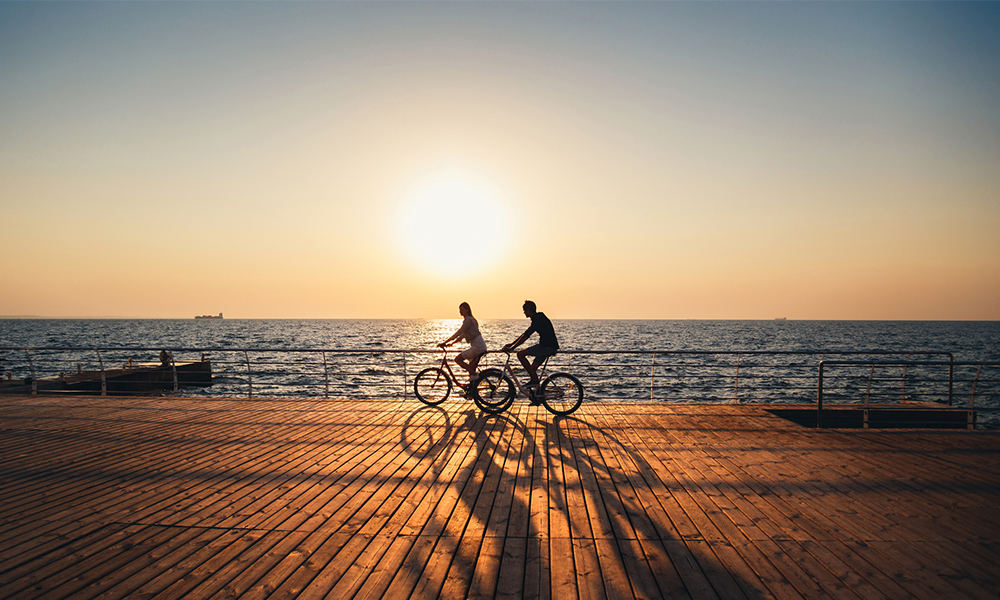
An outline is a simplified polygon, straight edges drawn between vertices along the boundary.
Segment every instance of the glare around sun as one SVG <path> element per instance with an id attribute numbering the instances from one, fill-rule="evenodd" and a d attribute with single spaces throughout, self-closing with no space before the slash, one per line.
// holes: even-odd
<path id="1" fill-rule="evenodd" d="M 411 262 L 433 273 L 448 276 L 464 275 L 494 265 L 509 246 L 511 227 L 509 210 L 506 202 L 496 191 L 482 181 L 462 173 L 451 172 L 428 179 L 405 194 L 398 216 L 398 237 L 402 251 Z"/>

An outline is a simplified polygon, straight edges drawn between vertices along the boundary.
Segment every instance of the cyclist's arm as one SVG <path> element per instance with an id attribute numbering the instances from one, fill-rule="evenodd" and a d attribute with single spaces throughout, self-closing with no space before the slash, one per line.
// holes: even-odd
<path id="1" fill-rule="evenodd" d="M 527 340 L 534 332 L 534 326 L 530 327 L 523 333 L 513 342 L 504 347 L 507 350 L 512 350 L 516 348 Z"/>
<path id="2" fill-rule="evenodd" d="M 450 337 L 441 344 L 444 345 L 449 345 L 465 337 L 467 332 L 471 325 L 468 321 L 464 321 L 461 327 Z"/>
<path id="3" fill-rule="evenodd" d="M 452 344 L 459 339 L 459 333 L 461 332 L 457 332 L 440 344 L 441 347 L 448 346 Z"/>

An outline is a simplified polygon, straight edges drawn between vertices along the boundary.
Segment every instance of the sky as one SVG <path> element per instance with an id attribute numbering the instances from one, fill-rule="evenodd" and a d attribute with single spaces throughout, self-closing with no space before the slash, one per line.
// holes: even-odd
<path id="1" fill-rule="evenodd" d="M 478 318 L 520 318 L 525 298 L 554 319 L 774 319 L 999 320 L 1000 316 L 1000 3 L 945 2 L 394 3 L 390 2 L 0 3 L 0 316 L 183 318 L 223 312 L 227 318 L 457 318 L 457 304 L 467 300 Z"/>

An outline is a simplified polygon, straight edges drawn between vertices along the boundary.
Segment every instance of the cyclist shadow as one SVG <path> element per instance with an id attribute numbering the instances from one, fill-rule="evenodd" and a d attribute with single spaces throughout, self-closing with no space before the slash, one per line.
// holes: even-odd
<path id="1" fill-rule="evenodd" d="M 481 414 L 474 406 L 455 417 L 440 407 L 423 407 L 408 415 L 399 437 L 403 449 L 422 464 L 426 479 L 434 483 L 420 502 L 427 509 L 424 515 L 417 510 L 400 535 L 420 535 L 428 545 L 432 537 L 436 542 L 433 548 L 422 548 L 424 553 L 452 557 L 447 576 L 436 584 L 446 587 L 435 589 L 418 589 L 416 593 L 433 595 L 444 594 L 462 596 L 494 593 L 499 580 L 523 581 L 525 563 L 538 568 L 543 565 L 541 540 L 548 533 L 532 526 L 528 490 L 515 488 L 533 480 L 520 465 L 539 463 L 539 452 L 532 433 L 518 417 L 508 413 L 496 415 Z M 478 570 L 475 565 L 484 556 L 492 556 L 501 563 L 502 573 Z M 434 586 L 416 571 L 413 576 L 421 586 Z M 549 502 L 536 494 L 536 500 L 547 508 Z M 528 544 L 529 536 L 534 536 L 535 544 Z M 536 573 L 534 580 L 540 580 L 541 573 Z"/>
<path id="2" fill-rule="evenodd" d="M 404 535 L 419 535 L 429 547 L 418 546 L 423 555 L 411 563 L 422 566 L 431 556 L 448 557 L 452 563 L 444 579 L 432 583 L 417 570 L 410 575 L 420 583 L 414 594 L 467 596 L 478 595 L 531 594 L 532 590 L 547 590 L 555 583 L 575 585 L 576 571 L 572 568 L 574 552 L 586 551 L 575 546 L 594 548 L 594 536 L 586 522 L 586 509 L 570 511 L 569 497 L 580 497 L 579 477 L 569 481 L 563 470 L 609 471 L 599 464 L 577 466 L 576 460 L 593 461 L 589 456 L 582 458 L 574 451 L 574 439 L 568 425 L 584 421 L 571 417 L 534 418 L 524 404 L 518 403 L 508 412 L 496 415 L 483 414 L 471 407 L 455 417 L 440 407 L 423 407 L 408 415 L 400 440 L 409 454 L 423 462 L 430 479 L 438 484 L 420 502 L 430 507 L 424 521 L 416 520 Z M 570 564 L 551 569 L 551 564 L 569 558 Z M 495 561 L 490 567 L 482 564 L 484 557 Z M 588 501 L 591 505 L 603 499 L 591 497 Z"/>
<path id="3" fill-rule="evenodd" d="M 690 589 L 743 590 L 747 597 L 756 597 L 756 590 L 722 565 L 707 544 L 682 540 L 667 507 L 649 513 L 649 504 L 660 504 L 655 497 L 639 494 L 641 478 L 655 477 L 657 469 L 611 426 L 574 416 L 539 417 L 519 402 L 508 412 L 497 415 L 480 414 L 474 407 L 453 416 L 437 406 L 418 409 L 407 418 L 401 438 L 405 450 L 423 463 L 432 485 L 403 535 L 418 536 L 410 555 L 401 566 L 418 588 L 406 592 L 424 596 L 523 595 L 593 584 L 588 573 L 575 569 L 592 561 L 631 564 L 639 556 L 653 569 L 599 582 L 609 596 L 630 594 L 634 585 L 654 596 L 676 592 L 677 575 L 661 580 L 663 565 L 691 565 L 680 577 Z M 435 558 L 451 562 L 448 570 L 429 577 L 422 568 Z"/>

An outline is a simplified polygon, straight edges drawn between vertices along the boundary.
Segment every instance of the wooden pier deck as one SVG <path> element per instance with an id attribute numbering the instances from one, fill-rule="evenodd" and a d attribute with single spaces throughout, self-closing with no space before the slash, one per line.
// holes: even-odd
<path id="1" fill-rule="evenodd" d="M 431 409 L 416 402 L 0 396 L 0 595 L 4 598 L 557 598 L 998 598 L 1000 587 L 1000 432 L 956 430 L 813 430 L 783 420 L 755 405 L 587 404 L 572 417 L 559 419 L 519 402 L 510 415 L 484 417 L 468 401 L 452 401 Z"/>

